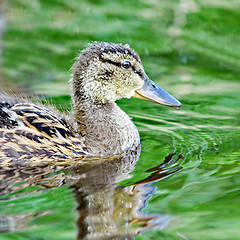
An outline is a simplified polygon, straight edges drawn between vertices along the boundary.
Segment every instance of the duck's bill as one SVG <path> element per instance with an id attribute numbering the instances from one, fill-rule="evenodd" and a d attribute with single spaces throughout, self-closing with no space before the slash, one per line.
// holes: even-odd
<path id="1" fill-rule="evenodd" d="M 172 107 L 177 109 L 181 108 L 181 103 L 176 99 L 148 78 L 146 79 L 145 79 L 143 87 L 135 91 L 135 93 L 133 97 L 145 100 Z"/>

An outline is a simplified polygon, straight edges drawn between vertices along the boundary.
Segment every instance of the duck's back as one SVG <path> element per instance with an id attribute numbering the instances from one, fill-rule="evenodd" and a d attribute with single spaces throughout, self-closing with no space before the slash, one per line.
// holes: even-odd
<path id="1" fill-rule="evenodd" d="M 78 139 L 70 129 L 70 126 L 62 115 L 56 111 L 51 110 L 42 105 L 35 104 L 23 99 L 2 96 L 0 99 L 0 163 L 19 164 L 23 162 L 29 161 L 33 162 L 58 160 L 69 158 L 76 158 L 87 154 L 87 150 L 83 143 Z"/>

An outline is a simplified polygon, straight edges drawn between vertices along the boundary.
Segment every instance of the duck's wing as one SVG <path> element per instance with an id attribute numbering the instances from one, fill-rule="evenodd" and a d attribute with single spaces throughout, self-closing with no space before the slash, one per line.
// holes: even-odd
<path id="1" fill-rule="evenodd" d="M 4 162 L 10 164 L 20 164 L 26 161 L 40 161 L 44 162 L 45 161 L 49 162 L 55 160 L 78 158 L 81 156 L 88 154 L 87 149 L 80 139 L 74 136 L 74 134 L 70 129 L 69 124 L 60 115 L 55 112 L 50 110 L 44 106 L 39 105 L 25 101 L 20 102 L 18 101 L 10 101 L 0 100 L 0 164 Z"/>

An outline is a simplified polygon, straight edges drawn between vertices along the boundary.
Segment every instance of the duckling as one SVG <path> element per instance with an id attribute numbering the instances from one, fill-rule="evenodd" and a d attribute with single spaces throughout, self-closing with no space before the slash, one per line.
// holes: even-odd
<path id="1" fill-rule="evenodd" d="M 1 161 L 5 160 L 11 163 L 17 162 L 47 160 L 55 160 L 60 161 L 67 158 L 78 158 L 85 155 L 90 156 L 105 156 L 119 154 L 134 148 L 140 144 L 140 139 L 138 131 L 128 115 L 118 107 L 115 101 L 122 98 L 129 98 L 133 97 L 180 109 L 181 103 L 149 79 L 145 72 L 139 55 L 127 45 L 102 42 L 93 42 L 84 50 L 80 53 L 71 69 L 72 77 L 70 81 L 72 94 L 73 112 L 71 116 L 67 116 L 57 111 L 40 104 L 33 103 L 26 99 L 16 98 L 11 98 L 3 94 L 0 98 L 0 155 Z"/>

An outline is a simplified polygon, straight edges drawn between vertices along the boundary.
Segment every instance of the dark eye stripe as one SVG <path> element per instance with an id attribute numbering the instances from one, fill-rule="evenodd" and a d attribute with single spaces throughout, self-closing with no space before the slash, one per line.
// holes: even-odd
<path id="1" fill-rule="evenodd" d="M 132 71 L 133 69 L 134 73 L 138 74 L 140 77 L 144 79 L 144 75 L 141 71 L 137 71 L 133 65 L 132 67 Z"/>
<path id="2" fill-rule="evenodd" d="M 120 67 L 123 65 L 121 63 L 112 61 L 108 59 L 104 59 L 101 55 L 99 58 L 102 62 L 106 62 L 117 66 Z M 131 66 L 131 67 L 134 72 L 135 73 L 139 75 L 140 77 L 144 79 L 144 76 L 142 72 L 141 71 L 137 71 L 134 66 Z"/>
<path id="3" fill-rule="evenodd" d="M 108 59 L 105 59 L 101 57 L 99 59 L 103 62 L 105 62 L 115 65 L 119 67 L 121 67 L 121 63 L 112 61 Z"/>

